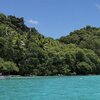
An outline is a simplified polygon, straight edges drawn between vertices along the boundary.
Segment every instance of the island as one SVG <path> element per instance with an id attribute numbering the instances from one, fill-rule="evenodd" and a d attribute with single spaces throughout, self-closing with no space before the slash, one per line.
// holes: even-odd
<path id="1" fill-rule="evenodd" d="M 70 33 L 66 36 L 62 36 L 62 37 L 58 39 L 54 39 L 50 37 L 47 37 L 41 34 L 37 31 L 35 27 L 29 27 L 25 25 L 23 17 L 19 18 L 16 17 L 11 15 L 7 15 L 0 13 L 0 75 L 20 75 L 24 76 L 28 75 L 28 76 L 32 75 L 39 76 L 45 76 L 64 75 L 83 75 L 96 74 L 100 74 L 100 28 L 93 27 L 89 25 L 85 27 L 78 30 L 76 30 Z"/>

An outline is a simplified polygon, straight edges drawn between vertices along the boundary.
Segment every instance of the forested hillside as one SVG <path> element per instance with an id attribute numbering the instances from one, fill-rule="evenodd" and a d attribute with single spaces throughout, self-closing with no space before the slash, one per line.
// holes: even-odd
<path id="1" fill-rule="evenodd" d="M 65 44 L 73 43 L 74 44 L 81 48 L 85 48 L 93 50 L 97 55 L 98 53 L 99 58 L 100 56 L 100 28 L 93 27 L 89 26 L 86 26 L 86 27 L 79 30 L 77 30 L 73 32 L 70 33 L 70 35 L 63 37 L 60 38 L 59 41 Z"/>
<path id="2" fill-rule="evenodd" d="M 79 30 L 72 32 L 68 36 L 64 37 L 59 38 L 61 39 L 56 40 L 52 38 L 43 36 L 34 28 L 30 28 L 25 25 L 23 17 L 21 18 L 17 18 L 14 16 L 7 16 L 3 14 L 0 14 L 0 72 L 1 72 L 5 75 L 11 74 L 26 75 L 79 75 L 96 74 L 100 74 L 100 28 L 96 28 L 94 27 L 88 26 Z"/>

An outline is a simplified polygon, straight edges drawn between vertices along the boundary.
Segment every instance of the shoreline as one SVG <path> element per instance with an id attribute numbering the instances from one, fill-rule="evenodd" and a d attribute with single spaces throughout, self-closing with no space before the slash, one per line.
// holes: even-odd
<path id="1" fill-rule="evenodd" d="M 92 75 L 93 74 L 89 75 L 60 75 L 48 76 L 34 76 L 36 75 L 31 76 L 27 76 L 15 75 L 9 75 L 3 76 L 5 75 L 0 76 L 0 80 L 5 79 L 14 79 L 14 78 L 18 79 L 31 78 L 35 78 L 48 77 L 76 77 L 83 76 L 81 77 L 90 76 L 100 76 L 100 75 L 94 75 L 96 74 Z"/>

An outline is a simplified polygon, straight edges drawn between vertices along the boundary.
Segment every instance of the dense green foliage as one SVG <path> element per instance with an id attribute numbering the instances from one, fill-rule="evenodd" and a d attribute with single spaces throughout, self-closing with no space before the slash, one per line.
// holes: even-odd
<path id="1" fill-rule="evenodd" d="M 100 28 L 93 27 L 89 26 L 86 26 L 86 27 L 79 30 L 77 30 L 73 32 L 70 33 L 70 35 L 63 37 L 60 38 L 59 41 L 65 44 L 67 44 L 71 43 L 75 44 L 81 48 L 85 48 L 93 50 L 97 55 L 98 53 L 99 58 L 100 56 Z"/>
<path id="2" fill-rule="evenodd" d="M 5 16 L 4 14 L 0 14 L 0 71 L 4 74 L 8 74 L 8 73 L 12 74 L 29 75 L 72 75 L 76 74 L 80 75 L 81 74 L 85 75 L 90 74 L 100 74 L 100 29 L 88 26 L 84 28 L 71 33 L 69 36 L 63 37 L 62 37 L 58 40 L 53 40 L 55 39 L 49 37 L 45 37 L 38 32 L 35 28 L 31 28 L 27 27 L 24 23 L 24 19 L 22 18 L 17 18 L 13 16 Z"/>

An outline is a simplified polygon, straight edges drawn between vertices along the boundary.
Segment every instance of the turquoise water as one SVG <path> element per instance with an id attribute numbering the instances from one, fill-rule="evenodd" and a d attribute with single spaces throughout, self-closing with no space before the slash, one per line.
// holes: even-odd
<path id="1" fill-rule="evenodd" d="M 14 78 L 10 79 L 0 80 L 0 100 L 100 100 L 100 76 L 61 76 L 59 77 L 39 77 L 21 78 Z"/>

